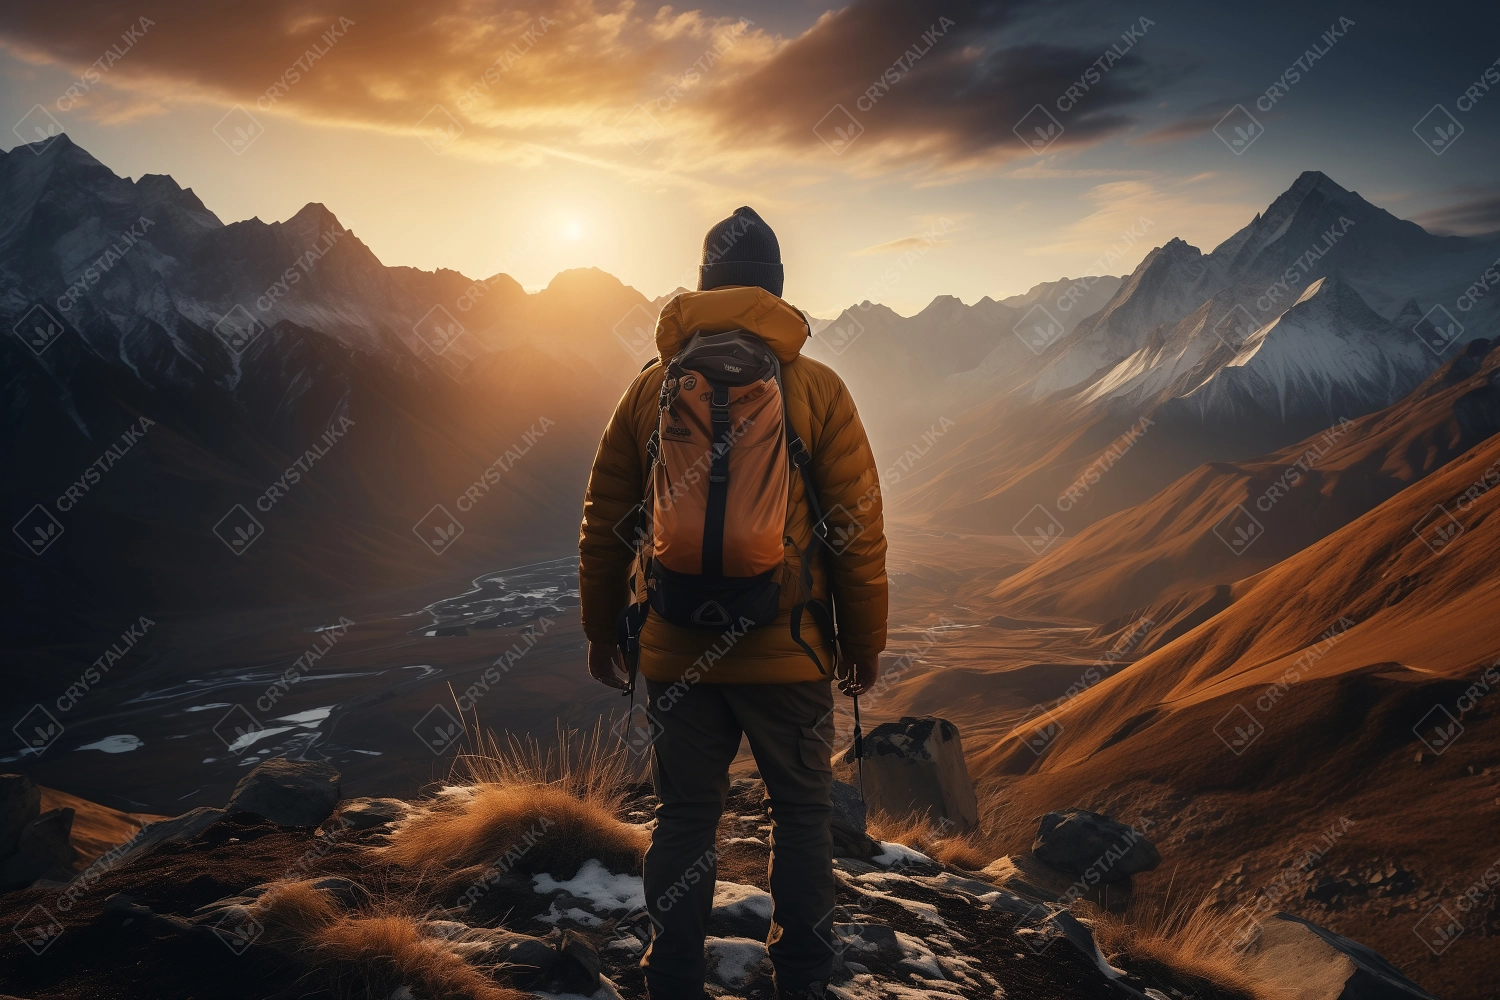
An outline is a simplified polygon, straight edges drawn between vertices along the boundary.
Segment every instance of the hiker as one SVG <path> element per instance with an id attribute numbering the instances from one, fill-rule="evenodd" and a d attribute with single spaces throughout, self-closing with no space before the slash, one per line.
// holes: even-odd
<path id="1" fill-rule="evenodd" d="M 609 686 L 631 690 L 638 670 L 644 677 L 655 791 L 660 801 L 643 871 L 646 904 L 656 930 L 641 963 L 652 1000 L 703 1000 L 706 963 L 703 941 L 714 895 L 716 830 L 729 786 L 728 770 L 745 735 L 764 782 L 772 825 L 769 882 L 774 905 L 768 944 L 779 998 L 822 997 L 833 965 L 835 886 L 831 859 L 833 680 L 849 695 L 872 687 L 885 641 L 888 594 L 879 478 L 870 447 L 847 387 L 829 367 L 799 354 L 810 334 L 805 315 L 782 299 L 783 273 L 778 240 L 753 209 L 742 206 L 705 236 L 698 291 L 681 293 L 662 309 L 656 329 L 657 354 L 626 391 L 606 428 L 590 473 L 580 540 L 580 593 L 590 675 Z"/>

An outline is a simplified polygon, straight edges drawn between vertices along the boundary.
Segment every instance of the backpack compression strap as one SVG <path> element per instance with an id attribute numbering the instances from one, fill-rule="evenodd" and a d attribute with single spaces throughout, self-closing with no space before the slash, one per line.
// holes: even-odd
<path id="1" fill-rule="evenodd" d="M 710 464 L 702 549 L 702 571 L 704 576 L 723 576 L 723 546 L 728 494 L 729 464 L 729 453 L 733 444 L 729 411 L 729 387 L 711 382 L 710 408 L 713 446 Z"/>

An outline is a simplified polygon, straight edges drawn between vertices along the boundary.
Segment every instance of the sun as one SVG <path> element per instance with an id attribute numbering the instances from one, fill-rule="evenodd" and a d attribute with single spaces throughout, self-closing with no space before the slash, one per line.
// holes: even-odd
<path id="1" fill-rule="evenodd" d="M 559 231 L 560 237 L 567 242 L 576 242 L 583 238 L 584 232 L 584 226 L 582 221 L 576 218 L 565 220 L 562 224 Z"/>

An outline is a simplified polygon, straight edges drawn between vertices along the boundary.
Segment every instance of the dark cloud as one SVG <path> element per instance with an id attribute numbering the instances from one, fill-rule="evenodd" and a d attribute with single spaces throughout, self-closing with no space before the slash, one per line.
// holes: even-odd
<path id="1" fill-rule="evenodd" d="M 993 152 L 1024 157 L 1029 151 L 1013 130 L 1039 104 L 1062 126 L 1057 147 L 1093 142 L 1130 125 L 1134 118 L 1124 108 L 1149 96 L 1151 70 L 1140 54 L 1132 50 L 1091 80 L 1082 79 L 1112 42 L 1125 46 L 1116 36 L 1091 45 L 1009 44 L 1005 34 L 1023 8 L 1015 4 L 914 3 L 897 0 L 858 0 L 850 6 L 824 17 L 746 78 L 715 94 L 714 107 L 724 132 L 734 140 L 795 147 L 817 147 L 821 141 L 813 126 L 840 104 L 865 128 L 858 141 L 892 150 L 960 157 Z"/>

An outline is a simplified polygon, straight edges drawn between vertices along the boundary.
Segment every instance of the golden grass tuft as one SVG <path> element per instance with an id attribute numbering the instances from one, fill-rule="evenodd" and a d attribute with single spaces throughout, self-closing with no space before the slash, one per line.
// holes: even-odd
<path id="1" fill-rule="evenodd" d="M 959 835 L 946 834 L 924 814 L 896 818 L 884 813 L 875 813 L 867 821 L 867 831 L 871 837 L 881 841 L 904 844 L 944 864 L 972 871 L 978 871 L 994 860 L 994 855 L 985 849 L 977 831 Z"/>
<path id="2" fill-rule="evenodd" d="M 354 996 L 389 997 L 401 986 L 408 987 L 412 996 L 433 1000 L 522 1000 L 529 995 L 498 985 L 481 970 L 447 948 L 443 940 L 423 936 L 412 916 L 385 912 L 346 912 L 329 893 L 314 889 L 309 881 L 278 882 L 249 909 L 264 928 L 268 944 L 307 963 L 320 978 L 329 981 L 338 993 Z"/>
<path id="3" fill-rule="evenodd" d="M 413 869 L 429 870 L 441 880 L 448 873 L 462 873 L 480 866 L 496 866 L 519 873 L 548 872 L 560 877 L 571 877 L 586 860 L 597 857 L 611 871 L 637 871 L 649 837 L 644 829 L 621 822 L 613 813 L 596 803 L 580 799 L 564 788 L 553 785 L 480 784 L 466 794 L 450 795 L 399 827 L 380 851 L 384 860 Z"/>
<path id="4" fill-rule="evenodd" d="M 498 985 L 482 971 L 445 947 L 442 941 L 422 936 L 411 917 L 388 914 L 344 917 L 325 928 L 310 940 L 308 951 L 316 963 L 338 979 L 356 979 L 365 996 L 388 997 L 400 986 L 409 987 L 412 996 L 430 1000 L 523 1000 L 531 995 Z"/>
<path id="5" fill-rule="evenodd" d="M 1251 975 L 1245 958 L 1224 943 L 1233 937 L 1232 921 L 1202 901 L 1195 906 L 1168 907 L 1169 896 L 1160 902 L 1138 898 L 1124 916 L 1109 914 L 1083 904 L 1092 911 L 1094 935 L 1102 951 L 1111 959 L 1118 957 L 1125 966 L 1135 969 L 1151 968 L 1159 974 L 1175 974 L 1182 988 L 1200 995 L 1243 998 L 1247 1000 L 1284 1000 L 1280 992 Z"/>
<path id="6" fill-rule="evenodd" d="M 493 869 L 524 874 L 546 873 L 571 878 L 586 860 L 597 857 L 610 871 L 638 871 L 650 836 L 643 828 L 620 821 L 619 815 L 634 765 L 623 747 L 609 747 L 601 724 L 590 732 L 580 733 L 559 727 L 556 749 L 543 749 L 538 740 L 509 735 L 503 743 L 493 733 L 473 734 L 474 750 L 461 756 L 455 766 L 455 787 L 394 830 L 387 845 L 377 850 L 385 861 L 427 873 L 448 884 L 473 880 L 476 872 Z"/>

